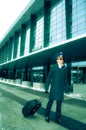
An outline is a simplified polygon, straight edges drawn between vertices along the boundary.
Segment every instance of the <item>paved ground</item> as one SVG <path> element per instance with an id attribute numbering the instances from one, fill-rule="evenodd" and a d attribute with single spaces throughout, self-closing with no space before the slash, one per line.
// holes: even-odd
<path id="1" fill-rule="evenodd" d="M 66 126 L 61 126 L 57 124 L 54 122 L 55 110 L 55 101 L 52 108 L 51 116 L 51 120 L 50 123 L 45 122 L 44 115 L 45 109 L 48 99 L 48 94 L 46 94 L 43 92 L 38 92 L 38 91 L 25 88 L 17 87 L 19 86 L 14 86 L 2 83 L 0 83 L 0 130 L 43 130 L 41 129 L 46 130 L 86 130 L 86 101 L 72 98 L 65 95 L 65 99 L 62 106 L 62 117 L 64 121 L 65 125 Z M 34 116 L 31 116 L 27 118 L 24 118 L 21 111 L 23 106 L 26 102 L 27 101 L 35 98 L 40 99 L 41 96 L 45 96 L 45 97 L 42 103 L 42 106 Z"/>

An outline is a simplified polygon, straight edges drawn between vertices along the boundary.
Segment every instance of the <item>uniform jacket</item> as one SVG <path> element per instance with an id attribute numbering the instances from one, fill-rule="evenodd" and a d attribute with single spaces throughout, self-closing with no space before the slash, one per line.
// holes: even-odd
<path id="1" fill-rule="evenodd" d="M 64 66 L 63 65 L 61 69 L 60 69 L 57 64 L 53 66 L 53 68 L 52 66 L 48 75 L 47 81 L 46 82 L 45 91 L 48 91 L 50 85 L 50 91 L 49 98 L 53 100 L 63 100 L 64 98 L 64 91 L 66 88 L 67 87 L 68 87 L 67 70 L 68 69 Z"/>

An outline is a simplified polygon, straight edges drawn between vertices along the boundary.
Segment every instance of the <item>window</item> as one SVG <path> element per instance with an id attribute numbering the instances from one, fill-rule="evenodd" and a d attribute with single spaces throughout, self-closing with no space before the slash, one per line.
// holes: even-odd
<path id="1" fill-rule="evenodd" d="M 72 11 L 73 9 L 72 14 L 72 35 L 73 37 L 81 35 L 85 33 L 86 33 L 86 1 L 84 0 L 80 1 L 82 0 L 72 0 L 72 6 L 73 4 L 72 9 L 73 7 Z"/>
<path id="2" fill-rule="evenodd" d="M 25 46 L 24 55 L 28 55 L 29 51 L 30 38 L 30 27 L 26 32 L 26 33 Z"/>
<path id="3" fill-rule="evenodd" d="M 14 47 L 14 41 L 12 41 L 12 50 L 11 61 L 13 59 Z"/>
<path id="4" fill-rule="evenodd" d="M 21 57 L 20 56 L 20 48 L 21 40 L 21 36 L 19 36 L 18 47 L 17 58 Z"/>
<path id="5" fill-rule="evenodd" d="M 66 29 L 65 14 L 65 4 L 64 0 L 62 1 L 56 5 L 56 6 L 51 9 L 51 13 L 50 28 L 50 43 L 48 44 L 52 45 L 56 44 L 66 39 Z"/>
<path id="6" fill-rule="evenodd" d="M 44 39 L 44 17 L 41 17 L 38 21 L 37 19 L 36 28 L 36 36 L 35 41 L 34 50 L 39 49 L 43 47 Z"/>
<path id="7" fill-rule="evenodd" d="M 40 67 L 33 67 L 32 70 L 33 82 L 38 82 L 42 83 L 43 81 L 43 66 L 38 66 Z"/>

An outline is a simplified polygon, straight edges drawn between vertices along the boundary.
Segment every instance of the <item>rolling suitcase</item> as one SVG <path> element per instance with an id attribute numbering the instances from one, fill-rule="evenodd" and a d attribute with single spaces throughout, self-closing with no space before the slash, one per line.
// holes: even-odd
<path id="1" fill-rule="evenodd" d="M 34 100 L 27 101 L 23 108 L 22 109 L 22 113 L 24 117 L 27 117 L 31 115 L 36 114 L 34 113 L 38 111 L 37 110 L 41 107 L 41 101 L 37 99 L 32 99 Z"/>

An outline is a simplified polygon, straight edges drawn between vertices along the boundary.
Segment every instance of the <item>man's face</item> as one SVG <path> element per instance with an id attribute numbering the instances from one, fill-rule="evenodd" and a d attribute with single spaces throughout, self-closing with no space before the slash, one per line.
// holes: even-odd
<path id="1" fill-rule="evenodd" d="M 59 58 L 58 56 L 56 62 L 61 65 L 65 62 L 64 61 L 63 56 L 59 56 Z"/>

